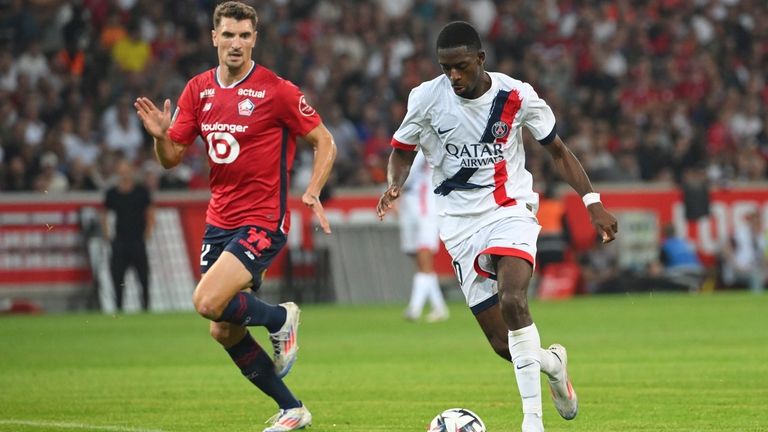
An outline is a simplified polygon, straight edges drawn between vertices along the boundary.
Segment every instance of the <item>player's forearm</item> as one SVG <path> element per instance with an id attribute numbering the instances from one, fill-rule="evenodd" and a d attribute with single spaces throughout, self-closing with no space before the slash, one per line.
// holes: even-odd
<path id="1" fill-rule="evenodd" d="M 154 137 L 154 148 L 157 159 L 163 167 L 167 169 L 175 167 L 181 162 L 184 151 L 184 146 L 174 142 L 170 138 L 166 132 L 162 137 Z"/>
<path id="2" fill-rule="evenodd" d="M 590 181 L 581 164 L 569 150 L 567 150 L 569 156 L 566 156 L 561 162 L 555 161 L 555 168 L 560 175 L 581 197 L 588 193 L 593 192 L 593 188 Z"/>
<path id="3" fill-rule="evenodd" d="M 408 151 L 400 149 L 393 149 L 389 158 L 387 173 L 388 186 L 397 186 L 398 188 L 402 188 L 409 174 L 411 166 L 417 152 Z"/>
<path id="4" fill-rule="evenodd" d="M 309 183 L 307 187 L 307 191 L 311 196 L 319 197 L 321 190 L 325 185 L 330 175 L 337 152 L 335 143 L 329 132 L 320 136 L 315 146 L 315 150 L 312 175 Z"/>
<path id="5" fill-rule="evenodd" d="M 593 190 L 591 183 L 582 165 L 576 157 L 562 142 L 558 137 L 557 140 L 549 145 L 557 146 L 549 150 L 553 157 L 554 166 L 555 170 L 560 176 L 564 180 L 581 196 L 594 191 Z"/>

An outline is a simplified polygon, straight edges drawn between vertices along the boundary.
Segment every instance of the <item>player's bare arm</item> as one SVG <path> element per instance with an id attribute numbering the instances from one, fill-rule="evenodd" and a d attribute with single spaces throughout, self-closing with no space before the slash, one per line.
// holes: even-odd
<path id="1" fill-rule="evenodd" d="M 545 146 L 553 158 L 555 169 L 566 182 L 582 197 L 586 194 L 593 192 L 591 183 L 581 164 L 572 152 L 567 147 L 560 137 L 556 136 L 554 140 Z M 602 203 L 598 201 L 587 206 L 588 211 L 593 225 L 601 236 L 604 243 L 613 241 L 618 231 L 617 221 L 615 217 L 605 209 Z"/>
<path id="2" fill-rule="evenodd" d="M 306 190 L 302 197 L 302 202 L 313 210 L 319 221 L 322 229 L 327 234 L 331 233 L 330 225 L 324 213 L 324 210 L 319 198 L 322 189 L 328 180 L 336 155 L 336 146 L 331 134 L 322 122 L 304 137 L 302 137 L 314 147 L 314 155 L 313 170 L 311 178 Z"/>
<path id="3" fill-rule="evenodd" d="M 401 189 L 407 178 L 416 155 L 414 151 L 400 149 L 394 148 L 390 155 L 387 172 L 388 183 L 388 187 L 380 199 L 377 206 L 377 215 L 381 221 L 387 212 L 391 209 L 394 202 L 400 195 Z"/>
<path id="4" fill-rule="evenodd" d="M 145 97 L 140 97 L 135 100 L 134 106 L 146 130 L 154 138 L 154 147 L 157 159 L 165 169 L 176 167 L 180 163 L 187 148 L 188 147 L 172 141 L 168 135 L 168 129 L 171 123 L 171 103 L 169 99 L 164 100 L 163 110 L 161 112 L 152 101 Z"/>

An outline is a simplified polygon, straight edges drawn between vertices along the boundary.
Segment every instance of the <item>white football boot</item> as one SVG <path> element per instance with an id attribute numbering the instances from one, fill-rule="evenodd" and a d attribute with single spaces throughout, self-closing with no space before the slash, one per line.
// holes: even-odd
<path id="1" fill-rule="evenodd" d="M 297 334 L 299 323 L 300 309 L 295 303 L 291 302 L 279 304 L 286 309 L 286 320 L 282 327 L 277 332 L 268 334 L 271 342 L 272 342 L 274 355 L 273 360 L 277 377 L 282 378 L 288 374 L 296 359 L 298 349 Z"/>
<path id="2" fill-rule="evenodd" d="M 271 425 L 263 430 L 263 432 L 281 432 L 302 429 L 311 424 L 312 416 L 308 409 L 304 406 L 285 410 L 282 409 L 275 415 L 266 421 L 266 423 L 271 423 Z"/>
<path id="3" fill-rule="evenodd" d="M 414 322 L 418 321 L 420 318 L 420 314 L 414 313 L 409 309 L 406 309 L 403 313 L 402 318 L 407 321 Z"/>
<path id="4" fill-rule="evenodd" d="M 429 323 L 433 323 L 448 320 L 450 316 L 448 309 L 442 310 L 433 310 L 427 315 L 426 320 Z"/>
<path id="5" fill-rule="evenodd" d="M 560 370 L 548 378 L 550 388 L 555 406 L 559 414 L 566 420 L 570 420 L 576 417 L 578 410 L 578 401 L 576 393 L 568 376 L 567 369 L 567 351 L 562 345 L 554 344 L 547 349 L 559 360 L 561 366 Z"/>

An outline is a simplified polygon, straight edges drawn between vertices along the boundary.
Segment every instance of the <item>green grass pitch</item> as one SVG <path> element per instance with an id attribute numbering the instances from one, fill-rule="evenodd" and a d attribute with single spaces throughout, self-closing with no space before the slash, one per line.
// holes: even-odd
<path id="1" fill-rule="evenodd" d="M 568 422 L 559 418 L 544 387 L 544 414 L 547 431 L 768 431 L 768 297 L 742 293 L 703 295 L 636 295 L 583 298 L 562 302 L 533 302 L 531 307 L 545 346 L 557 341 L 569 348 L 570 372 L 581 401 L 578 418 Z M 207 335 L 207 322 L 191 313 L 111 316 L 92 314 L 0 318 L 0 431 L 50 431 L 83 430 L 123 432 L 261 431 L 267 418 L 276 412 L 276 406 L 242 377 L 226 355 Z M 400 306 L 357 306 L 307 305 L 303 308 L 299 358 L 286 382 L 314 413 L 313 431 L 424 431 L 431 417 L 449 407 L 466 407 L 480 414 L 491 432 L 519 431 L 521 415 L 512 367 L 494 355 L 465 306 L 453 303 L 451 320 L 435 324 L 403 322 Z M 253 331 L 262 344 L 266 339 L 263 328 Z"/>

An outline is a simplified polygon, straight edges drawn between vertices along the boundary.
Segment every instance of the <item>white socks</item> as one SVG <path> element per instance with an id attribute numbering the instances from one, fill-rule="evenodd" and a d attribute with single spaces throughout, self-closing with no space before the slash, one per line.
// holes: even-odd
<path id="1" fill-rule="evenodd" d="M 428 298 L 434 311 L 443 311 L 447 310 L 445 302 L 441 291 L 436 273 L 428 273 L 418 272 L 414 275 L 411 296 L 407 311 L 410 316 L 417 319 L 421 314 L 423 308 Z"/>
<path id="2" fill-rule="evenodd" d="M 447 307 L 439 285 L 439 281 L 436 273 L 423 273 L 428 281 L 428 286 L 429 300 L 433 311 L 442 312 L 447 311 Z"/>
<path id="3" fill-rule="evenodd" d="M 539 334 L 535 324 L 531 324 L 530 326 L 515 330 L 509 331 L 508 336 L 510 353 L 514 366 L 517 384 L 522 400 L 522 410 L 524 414 L 535 414 L 542 417 L 542 403 L 540 374 L 542 367 L 541 361 L 542 357 L 542 352 Z M 551 363 L 547 362 L 547 368 L 551 369 Z"/>
<path id="4" fill-rule="evenodd" d="M 410 301 L 408 307 L 407 312 L 409 316 L 415 319 L 419 317 L 429 294 L 428 291 L 428 287 L 425 279 L 429 276 L 424 273 L 416 273 L 413 278 Z"/>

